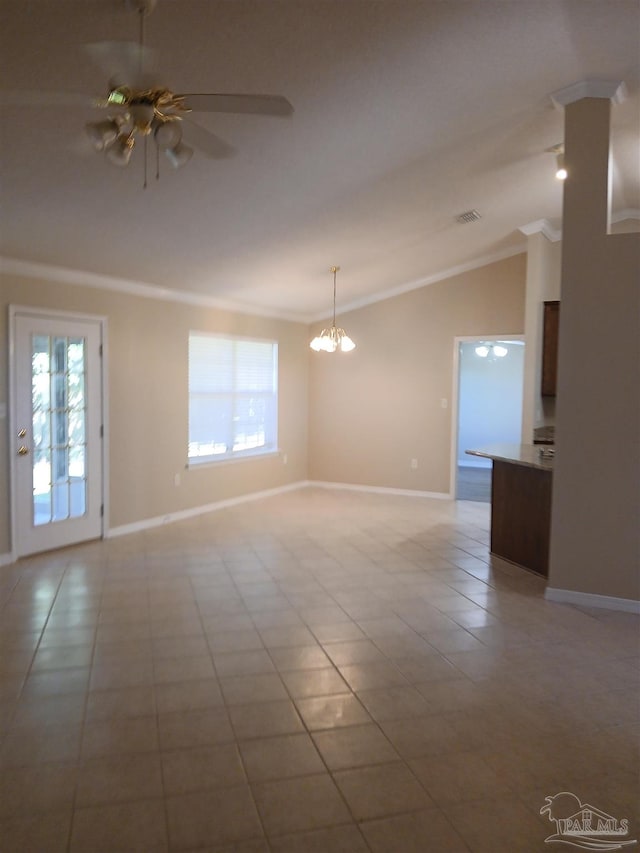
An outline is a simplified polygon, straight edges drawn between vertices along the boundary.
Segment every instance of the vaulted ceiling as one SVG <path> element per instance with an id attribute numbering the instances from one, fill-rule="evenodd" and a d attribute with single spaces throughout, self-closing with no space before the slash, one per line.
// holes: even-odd
<path id="1" fill-rule="evenodd" d="M 296 110 L 291 118 L 205 113 L 193 114 L 199 125 L 231 145 L 235 156 L 215 160 L 197 149 L 191 161 L 177 172 L 165 166 L 155 181 L 155 156 L 151 157 L 149 188 L 143 189 L 143 151 L 136 148 L 128 168 L 115 168 L 91 148 L 84 134 L 84 123 L 104 117 L 104 111 L 72 102 L 63 92 L 105 97 L 114 58 L 98 64 L 83 47 L 88 43 L 138 38 L 138 16 L 120 0 L 1 0 L 0 80 L 2 112 L 0 253 L 8 257 L 169 288 L 300 319 L 326 314 L 331 302 L 330 264 L 339 264 L 338 305 L 358 304 L 480 258 L 507 255 L 523 243 L 519 227 L 541 218 L 560 223 L 562 187 L 554 178 L 554 159 L 545 149 L 563 140 L 563 114 L 553 108 L 549 94 L 578 81 L 593 78 L 625 81 L 629 98 L 613 108 L 613 210 L 640 209 L 640 170 L 637 147 L 640 124 L 640 7 L 637 0 L 445 0 L 161 0 L 146 22 L 146 43 L 156 54 L 156 78 L 174 91 L 285 94 Z M 455 216 L 475 207 L 483 218 L 460 226 Z"/>

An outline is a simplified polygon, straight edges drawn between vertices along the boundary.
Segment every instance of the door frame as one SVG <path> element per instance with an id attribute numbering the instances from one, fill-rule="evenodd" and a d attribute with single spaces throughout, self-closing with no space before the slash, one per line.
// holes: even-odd
<path id="1" fill-rule="evenodd" d="M 101 483 L 101 501 L 103 508 L 101 523 L 101 538 L 104 539 L 109 527 L 109 457 L 108 376 L 107 372 L 108 356 L 108 324 L 106 316 L 87 314 L 78 312 L 11 304 L 8 311 L 9 333 L 9 445 L 10 464 L 9 468 L 10 490 L 10 516 L 11 560 L 15 562 L 19 557 L 17 550 L 17 498 L 16 489 L 17 467 L 17 432 L 16 333 L 15 323 L 18 315 L 31 317 L 94 323 L 99 326 L 100 334 L 101 355 L 99 367 L 100 379 L 100 397 L 102 432 L 101 461 L 102 472 Z"/>
<path id="2" fill-rule="evenodd" d="M 452 500 L 457 500 L 457 488 L 456 490 L 458 459 L 458 424 L 460 381 L 460 367 L 459 344 L 464 343 L 499 340 L 512 340 L 523 341 L 526 349 L 526 336 L 522 334 L 500 334 L 493 333 L 485 335 L 457 336 L 453 338 L 453 361 L 451 407 L 451 431 L 450 454 L 450 484 L 449 495 Z"/>

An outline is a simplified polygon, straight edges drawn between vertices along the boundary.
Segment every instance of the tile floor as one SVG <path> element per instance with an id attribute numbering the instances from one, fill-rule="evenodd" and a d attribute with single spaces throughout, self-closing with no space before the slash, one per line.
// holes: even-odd
<path id="1" fill-rule="evenodd" d="M 487 556 L 489 507 L 484 504 L 306 489 L 135 535 L 42 555 L 2 569 L 0 848 L 8 853 L 206 851 L 245 853 L 438 853 L 543 851 L 556 826 L 539 813 L 546 797 L 564 791 L 630 824 L 630 838 L 640 837 L 638 769 L 638 617 L 606 611 L 588 611 L 544 601 L 542 580 Z"/>

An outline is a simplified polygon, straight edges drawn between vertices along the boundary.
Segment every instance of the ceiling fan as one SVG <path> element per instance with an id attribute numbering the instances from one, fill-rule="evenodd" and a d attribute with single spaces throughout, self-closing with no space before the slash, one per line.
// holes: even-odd
<path id="1" fill-rule="evenodd" d="M 162 152 L 173 168 L 179 168 L 187 163 L 193 155 L 193 149 L 183 141 L 183 127 L 188 128 L 188 141 L 210 158 L 228 157 L 234 152 L 232 147 L 190 118 L 191 112 L 222 112 L 287 117 L 293 113 L 293 107 L 285 97 L 278 95 L 227 94 L 205 93 L 176 94 L 166 87 L 157 83 L 145 69 L 151 52 L 144 45 L 144 26 L 146 17 L 154 10 L 158 0 L 124 0 L 127 7 L 139 13 L 139 42 L 104 42 L 85 46 L 91 57 L 104 68 L 117 63 L 126 67 L 125 73 L 110 79 L 107 97 L 92 101 L 92 106 L 107 109 L 108 118 L 85 124 L 86 132 L 95 149 L 103 153 L 113 165 L 127 166 L 138 142 L 142 141 L 144 148 L 144 187 L 147 187 L 147 142 L 153 141 L 156 151 L 156 177 L 159 177 L 159 159 Z M 64 93 L 41 93 L 44 98 L 49 96 L 64 103 Z"/>

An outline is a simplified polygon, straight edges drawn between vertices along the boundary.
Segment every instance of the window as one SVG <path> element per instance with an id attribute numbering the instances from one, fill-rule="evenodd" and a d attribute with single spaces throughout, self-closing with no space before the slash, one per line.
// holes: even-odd
<path id="1" fill-rule="evenodd" d="M 189 336 L 189 435 L 188 462 L 195 463 L 273 452 L 277 449 L 277 342 L 254 340 L 192 332 Z"/>

